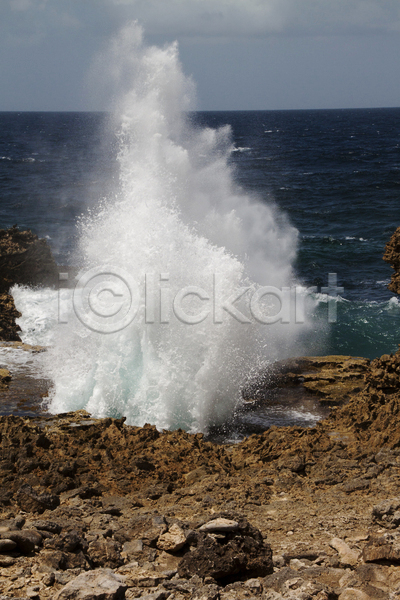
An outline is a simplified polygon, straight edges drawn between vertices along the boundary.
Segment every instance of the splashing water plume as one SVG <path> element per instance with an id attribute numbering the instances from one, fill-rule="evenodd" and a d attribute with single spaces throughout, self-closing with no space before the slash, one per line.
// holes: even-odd
<path id="1" fill-rule="evenodd" d="M 243 289 L 255 290 L 257 284 L 280 287 L 292 284 L 292 263 L 296 252 L 297 232 L 276 209 L 246 194 L 235 185 L 229 161 L 232 145 L 229 126 L 214 130 L 193 125 L 189 112 L 194 94 L 192 82 L 182 75 L 176 43 L 162 49 L 143 45 L 141 27 L 131 23 L 112 44 L 111 55 L 113 87 L 125 87 L 114 107 L 120 148 L 119 154 L 120 182 L 114 198 L 101 203 L 96 213 L 81 219 L 81 274 L 86 285 L 92 276 L 95 288 L 104 273 L 102 303 L 107 295 L 123 303 L 123 287 L 129 288 L 134 313 L 121 328 L 112 327 L 118 317 L 109 312 L 111 328 L 99 330 L 70 313 L 67 325 L 59 324 L 47 357 L 47 370 L 54 383 L 48 410 L 55 413 L 84 408 L 96 416 L 126 416 L 129 424 L 142 425 L 148 421 L 160 428 L 183 428 L 190 431 L 206 431 L 210 424 L 221 423 L 233 413 L 241 398 L 240 389 L 247 376 L 263 362 L 290 355 L 304 327 L 294 324 L 261 325 L 248 318 L 247 293 L 238 292 Z M 230 299 L 231 310 L 220 308 Z"/>

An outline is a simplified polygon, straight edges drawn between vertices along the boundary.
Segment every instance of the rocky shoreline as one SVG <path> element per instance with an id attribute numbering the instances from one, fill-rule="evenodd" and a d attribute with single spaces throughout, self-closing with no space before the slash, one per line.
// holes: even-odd
<path id="1" fill-rule="evenodd" d="M 237 444 L 216 444 L 206 440 L 202 434 L 190 435 L 180 430 L 159 432 L 150 424 L 142 428 L 125 426 L 123 419 L 93 419 L 85 412 L 31 418 L 0 416 L 0 598 L 115 600 L 124 598 L 230 600 L 248 598 L 307 600 L 393 600 L 400 597 L 400 352 L 371 361 L 346 357 L 318 357 L 293 360 L 267 376 L 262 387 L 247 390 L 247 400 L 261 401 L 267 385 L 305 388 L 332 409 L 328 417 L 312 428 L 272 427 Z M 400 228 L 387 246 L 385 256 L 395 267 L 393 291 L 400 292 L 397 284 Z M 1 385 L 8 388 L 7 372 Z"/>

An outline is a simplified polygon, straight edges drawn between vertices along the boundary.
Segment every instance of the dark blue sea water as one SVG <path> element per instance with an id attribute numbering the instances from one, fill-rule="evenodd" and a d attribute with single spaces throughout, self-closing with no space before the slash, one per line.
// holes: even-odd
<path id="1" fill-rule="evenodd" d="M 344 288 L 337 306 L 338 321 L 331 324 L 324 352 L 374 357 L 386 352 L 396 351 L 400 340 L 400 306 L 387 289 L 392 269 L 381 260 L 385 245 L 400 222 L 400 109 L 213 112 L 194 113 L 191 117 L 195 123 L 212 127 L 230 124 L 235 148 L 230 158 L 236 181 L 245 189 L 255 193 L 264 201 L 276 203 L 299 231 L 300 243 L 295 266 L 298 278 L 305 286 L 327 286 L 329 273 L 337 273 L 338 285 Z M 47 237 L 59 264 L 70 264 L 76 239 L 76 223 L 78 216 L 102 199 L 114 194 L 118 173 L 116 158 L 118 145 L 107 115 L 99 113 L 0 113 L 0 228 L 17 224 L 21 228 L 29 228 L 42 237 Z M 322 304 L 317 308 L 316 320 L 323 318 L 326 307 Z M 310 344 L 308 353 L 312 355 L 316 349 Z"/>

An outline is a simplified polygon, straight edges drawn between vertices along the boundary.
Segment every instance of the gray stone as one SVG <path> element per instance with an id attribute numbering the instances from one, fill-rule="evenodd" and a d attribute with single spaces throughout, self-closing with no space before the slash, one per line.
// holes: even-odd
<path id="1" fill-rule="evenodd" d="M 235 531 L 239 529 L 239 523 L 236 521 L 224 518 L 217 518 L 207 523 L 200 527 L 200 531 L 204 531 L 208 533 L 220 532 L 222 533 L 227 532 L 231 532 Z"/>
<path id="2" fill-rule="evenodd" d="M 98 569 L 90 572 L 83 573 L 71 581 L 61 590 L 55 595 L 55 600 L 123 600 L 127 586 L 125 583 L 125 577 L 116 574 L 110 569 Z"/>

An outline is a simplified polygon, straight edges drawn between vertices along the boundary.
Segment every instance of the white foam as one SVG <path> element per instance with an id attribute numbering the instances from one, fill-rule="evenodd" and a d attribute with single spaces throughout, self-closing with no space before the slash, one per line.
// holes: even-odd
<path id="1" fill-rule="evenodd" d="M 387 304 L 387 310 L 391 312 L 392 311 L 398 311 L 400 308 L 400 302 L 398 298 L 397 297 L 393 297 L 391 298 L 390 298 Z"/>
<path id="2" fill-rule="evenodd" d="M 316 292 L 312 294 L 311 295 L 317 303 L 327 303 L 331 301 L 334 301 L 338 303 L 351 303 L 351 301 L 339 295 L 333 296 L 330 295 L 325 293 L 320 293 Z"/>
<path id="3" fill-rule="evenodd" d="M 15 321 L 21 328 L 23 342 L 32 345 L 50 346 L 53 343 L 55 330 L 57 326 L 59 317 L 59 307 L 60 303 L 68 303 L 70 294 L 68 290 L 57 291 L 49 288 L 35 289 L 31 289 L 25 286 L 14 285 L 10 291 L 13 296 L 16 307 L 23 315 Z"/>

